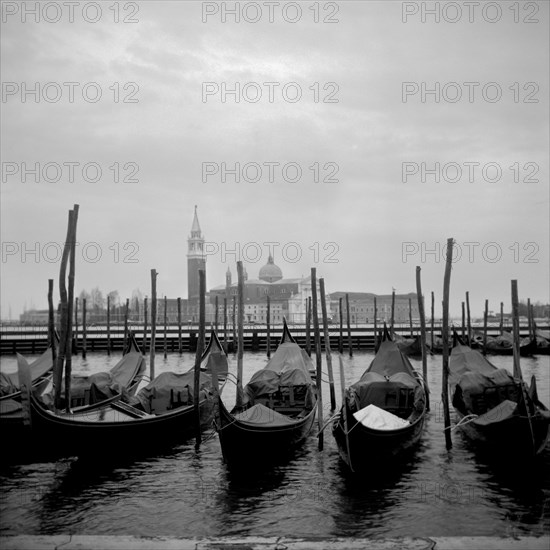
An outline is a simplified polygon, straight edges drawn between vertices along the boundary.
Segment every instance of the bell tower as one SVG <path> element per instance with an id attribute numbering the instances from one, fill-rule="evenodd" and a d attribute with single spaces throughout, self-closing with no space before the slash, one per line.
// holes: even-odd
<path id="1" fill-rule="evenodd" d="M 198 219 L 196 204 L 195 206 L 194 216 L 190 235 L 188 239 L 187 268 L 188 266 L 188 298 L 189 302 L 198 302 L 199 296 L 199 269 L 206 270 L 206 258 L 204 255 L 204 241 Z"/>

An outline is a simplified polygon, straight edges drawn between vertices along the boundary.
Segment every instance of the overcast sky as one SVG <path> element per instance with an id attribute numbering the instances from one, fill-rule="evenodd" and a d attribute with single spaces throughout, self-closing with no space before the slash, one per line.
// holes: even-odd
<path id="1" fill-rule="evenodd" d="M 229 265 L 235 277 L 235 255 L 222 256 L 222 248 L 246 248 L 249 278 L 268 260 L 265 242 L 276 242 L 275 259 L 286 277 L 308 276 L 311 266 L 326 280 L 327 291 L 415 292 L 415 266 L 422 265 L 423 292 L 435 291 L 439 306 L 443 288 L 444 254 L 421 255 L 439 246 L 443 253 L 447 238 L 454 237 L 463 255 L 453 264 L 451 313 L 458 314 L 466 289 L 470 294 L 474 316 L 481 314 L 485 297 L 497 311 L 502 300 L 508 310 L 510 301 L 510 280 L 517 278 L 521 298 L 549 302 L 549 15 L 547 2 L 503 3 L 483 13 L 479 7 L 470 23 L 466 6 L 461 17 L 451 10 L 440 14 L 439 24 L 428 14 L 422 23 L 421 4 L 375 1 L 318 3 L 320 22 L 315 24 L 315 2 L 301 2 L 301 17 L 293 6 L 273 6 L 273 23 L 267 5 L 258 2 L 235 23 L 232 15 L 215 11 L 213 2 L 119 2 L 119 24 L 111 7 L 118 3 L 100 2 L 101 11 L 76 7 L 71 24 L 67 6 L 57 14 L 54 3 L 38 22 L 19 3 L 3 3 L 2 50 L 1 316 L 14 318 L 26 307 L 46 308 L 47 278 L 58 279 L 58 250 L 51 243 L 63 243 L 68 211 L 75 202 L 80 205 L 76 291 L 99 286 L 105 293 L 117 289 L 123 299 L 137 288 L 150 295 L 150 269 L 157 268 L 159 295 L 187 297 L 187 239 L 197 204 L 201 226 L 212 253 L 207 262 L 207 288 L 222 284 Z M 258 163 L 263 168 L 261 181 L 221 181 L 221 171 L 203 179 L 203 163 Z M 22 165 L 55 163 L 63 168 L 59 181 L 55 164 L 23 183 Z M 454 162 L 463 169 L 457 178 L 456 164 L 442 168 L 438 184 L 428 172 L 424 184 L 419 170 Z M 248 95 L 224 97 L 215 90 L 238 84 Z M 82 165 L 96 162 L 103 170 L 99 182 L 92 182 L 96 175 L 93 164 L 83 176 Z M 440 87 L 439 103 L 431 93 L 422 102 L 421 89 Z M 39 82 L 41 96 L 22 92 Z M 115 163 L 119 163 L 119 179 L 133 178 L 134 182 L 115 182 Z M 311 167 L 318 163 L 321 182 L 315 183 Z M 303 171 L 299 182 L 285 181 L 295 178 L 295 162 Z M 69 167 L 62 163 L 79 163 L 70 182 Z M 273 166 L 275 181 L 269 182 L 268 165 Z M 298 83 L 303 97 L 293 103 Z M 255 164 L 243 176 L 253 180 Z M 202 96 L 205 82 L 212 95 Z"/>

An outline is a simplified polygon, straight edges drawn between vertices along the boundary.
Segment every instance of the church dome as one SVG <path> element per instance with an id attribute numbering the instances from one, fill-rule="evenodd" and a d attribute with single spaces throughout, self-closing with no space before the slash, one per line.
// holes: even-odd
<path id="1" fill-rule="evenodd" d="M 274 264 L 273 258 L 270 254 L 267 264 L 262 267 L 259 272 L 259 279 L 268 282 L 274 282 L 279 280 L 283 278 L 282 272 L 280 268 Z"/>

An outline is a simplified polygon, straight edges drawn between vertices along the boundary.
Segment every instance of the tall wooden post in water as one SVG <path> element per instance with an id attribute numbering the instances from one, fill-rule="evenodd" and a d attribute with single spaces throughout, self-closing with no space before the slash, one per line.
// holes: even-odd
<path id="1" fill-rule="evenodd" d="M 237 262 L 238 286 L 238 337 L 237 360 L 237 377 L 236 400 L 236 407 L 242 407 L 244 399 L 243 384 L 243 362 L 244 340 L 244 277 L 242 260 Z"/>
<path id="2" fill-rule="evenodd" d="M 60 308 L 60 336 L 59 351 L 54 370 L 54 395 L 55 407 L 61 409 L 61 391 L 67 344 L 67 329 L 68 325 L 67 321 L 68 311 L 66 277 L 67 264 L 69 260 L 71 245 L 71 236 L 73 216 L 73 211 L 69 210 L 67 231 L 60 268 L 59 280 Z"/>
<path id="3" fill-rule="evenodd" d="M 502 337 L 503 334 L 504 321 L 503 308 L 503 302 L 500 302 L 500 315 L 499 332 Z"/>
<path id="4" fill-rule="evenodd" d="M 87 301 L 85 297 L 82 300 L 82 358 L 86 360 L 87 350 Z"/>
<path id="5" fill-rule="evenodd" d="M 377 311 L 377 299 L 375 295 L 374 300 L 374 346 L 375 352 L 378 348 L 378 335 L 377 316 L 378 312 Z"/>
<path id="6" fill-rule="evenodd" d="M 319 278 L 321 306 L 323 322 L 324 340 L 329 382 L 331 409 L 332 412 L 336 409 L 335 392 L 333 372 L 332 364 L 332 360 L 328 322 L 325 293 L 324 278 Z"/>
<path id="7" fill-rule="evenodd" d="M 344 353 L 343 352 L 343 299 L 341 296 L 339 299 L 339 332 L 338 349 L 340 354 Z"/>
<path id="8" fill-rule="evenodd" d="M 466 299 L 466 306 L 467 324 L 467 328 L 468 340 L 467 345 L 470 346 L 471 344 L 472 336 L 471 319 L 470 312 L 469 291 L 466 291 L 465 297 Z"/>
<path id="9" fill-rule="evenodd" d="M 426 406 L 428 411 L 430 410 L 429 401 L 428 372 L 427 374 L 427 354 L 426 331 L 426 327 L 424 305 L 424 299 L 422 294 L 421 279 L 421 270 L 420 266 L 416 266 L 416 285 L 418 304 L 418 308 L 420 320 L 421 330 L 422 367 L 422 373 L 426 397 Z"/>
<path id="10" fill-rule="evenodd" d="M 484 314 L 483 335 L 483 352 L 484 356 L 486 354 L 487 338 L 487 333 L 488 311 L 488 301 L 486 298 L 485 303 Z"/>
<path id="11" fill-rule="evenodd" d="M 78 355 L 78 332 L 79 328 L 78 317 L 78 306 L 79 300 L 77 296 L 74 301 L 75 305 L 74 322 L 74 345 L 73 350 L 74 354 Z"/>
<path id="12" fill-rule="evenodd" d="M 434 334 L 435 328 L 435 320 L 434 316 L 435 312 L 435 300 L 434 293 L 435 292 L 431 291 L 431 349 L 433 350 L 434 346 L 435 332 Z"/>
<path id="13" fill-rule="evenodd" d="M 225 295 L 224 300 L 224 306 L 223 320 L 224 324 L 223 335 L 223 348 L 226 353 L 227 353 L 228 349 L 227 336 L 227 327 L 228 323 L 227 308 L 227 298 Z"/>
<path id="14" fill-rule="evenodd" d="M 152 381 L 155 377 L 155 367 L 156 335 L 157 313 L 157 290 L 156 286 L 157 278 L 157 273 L 155 269 L 151 269 L 151 333 L 150 356 L 150 378 Z"/>
<path id="15" fill-rule="evenodd" d="M 148 321 L 148 299 L 146 296 L 144 299 L 144 325 L 143 338 L 142 351 L 143 355 L 146 355 L 147 351 L 147 343 Z"/>
<path id="16" fill-rule="evenodd" d="M 233 301 L 232 306 L 233 304 L 232 315 L 232 342 L 233 352 L 237 351 L 236 350 L 237 339 L 236 320 L 236 301 L 237 297 L 234 295 L 233 297 Z"/>
<path id="17" fill-rule="evenodd" d="M 167 359 L 167 327 L 168 323 L 167 308 L 167 297 L 165 294 L 164 299 L 164 320 L 163 318 L 164 324 L 164 334 L 163 345 L 164 359 Z"/>
<path id="18" fill-rule="evenodd" d="M 271 357 L 271 353 L 270 346 L 271 348 L 270 339 L 270 297 L 271 296 L 267 295 L 267 301 L 266 322 L 266 339 L 267 357 L 269 358 Z"/>
<path id="19" fill-rule="evenodd" d="M 181 301 L 181 297 L 177 297 L 177 308 L 178 330 L 178 351 L 179 355 L 181 355 L 183 351 L 182 338 L 182 316 Z"/>
<path id="20" fill-rule="evenodd" d="M 54 280 L 49 278 L 48 283 L 48 306 L 49 310 L 48 321 L 48 334 L 49 344 L 51 348 L 52 358 L 52 364 L 55 365 L 56 363 L 57 349 L 55 333 L 55 328 L 54 311 L 53 300 Z"/>
<path id="21" fill-rule="evenodd" d="M 65 367 L 65 391 L 66 411 L 70 413 L 71 399 L 71 387 L 72 365 L 72 320 L 74 297 L 75 267 L 76 243 L 76 236 L 78 216 L 79 209 L 79 205 L 75 204 L 73 208 L 73 217 L 71 225 L 71 235 L 68 284 L 68 309 L 67 316 L 68 320 L 67 335 L 67 355 Z"/>
<path id="22" fill-rule="evenodd" d="M 309 357 L 311 357 L 311 333 L 310 335 L 311 327 L 311 297 L 308 297 L 306 304 L 306 325 L 305 329 L 306 331 L 306 335 L 305 350 Z"/>
<path id="23" fill-rule="evenodd" d="M 390 323 L 392 338 L 393 336 L 394 331 L 395 313 L 395 289 L 392 288 L 391 312 L 391 316 Z"/>
<path id="24" fill-rule="evenodd" d="M 317 299 L 316 268 L 311 268 L 312 298 L 312 309 L 314 332 L 316 363 L 317 406 L 318 404 L 318 424 L 319 428 L 318 439 L 318 446 L 319 450 L 323 450 L 324 442 L 322 429 L 323 425 L 322 387 L 322 368 L 321 345 L 318 314 Z"/>
<path id="25" fill-rule="evenodd" d="M 106 329 L 107 331 L 107 353 L 109 357 L 111 353 L 111 341 L 110 320 L 110 313 L 111 305 L 110 300 L 110 296 L 108 293 L 107 298 L 107 313 L 106 311 L 107 317 L 106 321 L 107 323 Z"/>
<path id="26" fill-rule="evenodd" d="M 127 298 L 126 300 L 124 316 L 124 327 L 123 348 L 123 354 L 127 348 L 128 344 L 128 331 L 129 309 L 129 299 Z"/>
<path id="27" fill-rule="evenodd" d="M 527 301 L 527 311 L 528 327 L 528 331 L 529 339 L 532 340 L 533 336 L 532 324 L 531 311 L 531 305 L 530 298 L 528 298 Z"/>
<path id="28" fill-rule="evenodd" d="M 214 328 L 214 329 L 217 335 L 218 334 L 219 316 L 219 298 L 217 294 L 215 297 L 215 309 Z"/>
<path id="29" fill-rule="evenodd" d="M 461 303 L 462 318 L 461 319 L 461 336 L 464 343 L 465 341 L 465 333 L 466 329 L 465 324 L 466 324 L 465 317 L 465 303 L 463 300 Z"/>
<path id="30" fill-rule="evenodd" d="M 410 336 L 412 339 L 413 335 L 413 330 L 412 311 L 412 301 L 410 297 L 409 299 L 409 316 L 410 332 Z"/>
<path id="31" fill-rule="evenodd" d="M 444 429 L 446 445 L 448 450 L 452 448 L 452 444 L 450 428 L 449 393 L 448 382 L 449 366 L 449 309 L 450 287 L 450 281 L 452 265 L 453 251 L 453 239 L 449 238 L 447 242 L 447 246 L 446 265 L 444 278 L 443 301 L 443 350 L 442 373 L 442 400 L 444 412 Z"/>
<path id="32" fill-rule="evenodd" d="M 195 435 L 196 441 L 195 448 L 198 449 L 201 442 L 200 401 L 200 372 L 201 360 L 205 344 L 205 299 L 206 289 L 205 272 L 202 268 L 199 272 L 199 332 L 195 358 L 194 373 L 194 389 L 193 393 L 195 416 Z"/>
<path id="33" fill-rule="evenodd" d="M 351 331 L 350 316 L 349 295 L 347 292 L 345 296 L 346 300 L 346 305 L 347 335 L 349 352 L 349 356 L 352 357 L 353 355 L 352 344 Z"/>

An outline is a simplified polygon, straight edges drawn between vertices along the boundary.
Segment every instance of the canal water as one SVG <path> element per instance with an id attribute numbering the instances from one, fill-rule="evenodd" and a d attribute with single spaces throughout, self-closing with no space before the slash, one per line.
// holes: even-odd
<path id="1" fill-rule="evenodd" d="M 541 535 L 550 531 L 550 449 L 534 464 L 511 463 L 505 459 L 488 462 L 474 451 L 456 430 L 453 434 L 453 449 L 448 453 L 445 448 L 442 411 L 439 398 L 441 385 L 441 356 L 428 358 L 429 382 L 432 393 L 432 409 L 427 420 L 421 444 L 413 455 L 396 468 L 375 470 L 369 478 L 350 477 L 341 463 L 330 430 L 325 430 L 324 451 L 317 451 L 317 438 L 314 434 L 288 463 L 263 472 L 234 475 L 225 468 L 216 434 L 208 433 L 198 452 L 190 440 L 160 455 L 124 461 L 113 459 L 94 464 L 74 458 L 1 467 L 0 476 L 0 535 L 57 534 L 173 536 L 192 537 L 232 535 L 279 536 L 375 536 Z M 525 380 L 535 374 L 542 402 L 550 404 L 550 357 L 521 358 Z M 84 360 L 75 358 L 74 372 L 88 374 L 110 369 L 120 357 L 95 354 Z M 346 384 L 356 381 L 375 355 L 367 351 L 344 357 Z M 184 372 L 192 367 L 194 356 L 187 354 L 156 358 L 156 371 Z M 247 353 L 244 358 L 244 382 L 267 361 L 264 353 Z M 234 403 L 235 387 L 227 383 L 223 398 L 228 406 Z M 512 357 L 495 357 L 491 359 L 497 366 L 512 369 Z M 2 357 L 1 370 L 15 370 L 15 357 Z M 324 387 L 325 419 L 330 416 L 328 385 Z M 338 362 L 334 354 L 336 388 L 339 389 Z M 236 357 L 230 356 L 230 370 L 236 373 Z M 420 371 L 420 361 L 411 360 Z M 18 442 L 4 441 L 3 445 L 14 445 Z"/>

